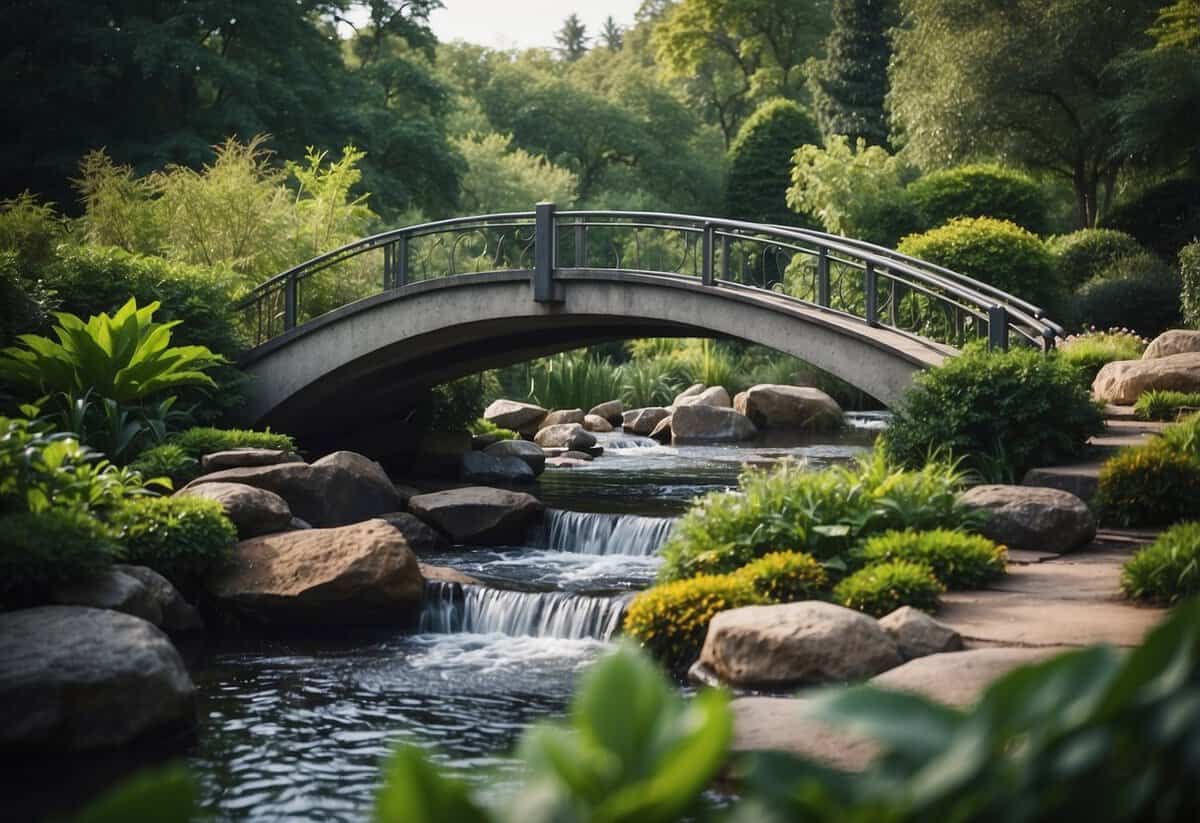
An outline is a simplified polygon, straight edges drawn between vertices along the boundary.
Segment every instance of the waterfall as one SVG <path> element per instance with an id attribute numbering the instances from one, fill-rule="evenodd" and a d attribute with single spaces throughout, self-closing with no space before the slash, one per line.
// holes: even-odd
<path id="1" fill-rule="evenodd" d="M 626 599 L 575 595 L 564 592 L 525 592 L 430 581 L 426 585 L 419 630 L 424 633 L 500 633 L 512 636 L 547 637 L 566 639 L 610 639 L 619 629 Z"/>
<path id="2" fill-rule="evenodd" d="M 533 528 L 527 538 L 528 544 L 533 547 L 565 552 L 601 555 L 626 555 L 647 556 L 655 554 L 667 539 L 675 523 L 675 519 L 624 514 L 594 513 L 547 509 L 541 524 Z"/>
<path id="3" fill-rule="evenodd" d="M 598 442 L 608 451 L 615 450 L 652 448 L 660 448 L 663 444 L 653 439 L 645 436 L 628 434 L 619 431 L 611 433 L 598 433 L 597 438 Z"/>

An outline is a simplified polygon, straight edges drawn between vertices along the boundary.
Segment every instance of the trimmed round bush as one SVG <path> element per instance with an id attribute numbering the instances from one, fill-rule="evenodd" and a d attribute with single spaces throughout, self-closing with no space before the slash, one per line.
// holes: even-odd
<path id="1" fill-rule="evenodd" d="M 150 567 L 180 587 L 184 587 L 227 559 L 237 539 L 235 528 L 218 502 L 197 497 L 146 497 L 127 502 L 112 515 L 111 523 L 123 548 L 127 562 Z"/>
<path id="2" fill-rule="evenodd" d="M 1117 326 L 1128 327 L 1139 335 L 1152 338 L 1168 329 L 1178 327 L 1181 315 L 1181 284 L 1178 274 L 1158 258 L 1148 252 L 1115 261 L 1077 290 L 1073 303 L 1076 323 L 1080 326 L 1102 328 Z"/>
<path id="3" fill-rule="evenodd" d="M 222 451 L 251 448 L 291 451 L 296 449 L 294 439 L 289 435 L 263 431 L 228 429 L 209 427 L 193 427 L 170 437 L 169 443 L 177 446 L 193 458 Z"/>
<path id="4" fill-rule="evenodd" d="M 200 475 L 200 462 L 177 443 L 167 443 L 142 451 L 136 459 L 129 464 L 129 468 L 137 471 L 146 479 L 165 477 L 171 481 L 173 489 L 178 489 Z"/>
<path id="5" fill-rule="evenodd" d="M 788 208 L 786 194 L 791 182 L 792 155 L 799 146 L 807 144 L 820 145 L 822 141 L 821 133 L 811 116 L 793 100 L 775 99 L 763 104 L 743 123 L 729 149 L 729 170 L 726 197 L 726 212 L 732 219 L 793 225 L 798 221 L 817 225 L 811 215 L 799 215 Z"/>
<path id="6" fill-rule="evenodd" d="M 1066 288 L 1073 290 L 1100 273 L 1117 260 L 1146 252 L 1145 248 L 1133 237 L 1123 232 L 1110 229 L 1099 229 L 1089 228 L 1052 238 L 1047 241 L 1048 248 L 1054 256 L 1060 276 Z"/>
<path id="7" fill-rule="evenodd" d="M 929 567 L 940 582 L 950 590 L 980 588 L 1005 575 L 1007 555 L 1006 548 L 985 537 L 952 530 L 908 531 L 891 531 L 871 538 L 863 546 L 861 558 L 868 566 L 895 561 L 909 561 Z"/>
<path id="8" fill-rule="evenodd" d="M 911 183 L 905 192 L 924 229 L 936 228 L 958 217 L 987 217 L 1009 221 L 1037 234 L 1045 234 L 1048 226 L 1048 203 L 1041 187 L 1029 176 L 1013 169 L 993 164 L 972 164 L 931 173 Z"/>
<path id="9" fill-rule="evenodd" d="M 896 560 L 865 567 L 846 578 L 834 588 L 834 598 L 841 605 L 858 610 L 878 618 L 906 605 L 928 612 L 935 612 L 940 606 L 940 596 L 944 588 L 927 565 L 908 561 Z"/>
<path id="10" fill-rule="evenodd" d="M 828 587 L 829 582 L 825 570 L 817 560 L 808 554 L 797 552 L 772 552 L 745 566 L 735 573 L 769 603 L 785 603 L 813 599 Z"/>
<path id="11" fill-rule="evenodd" d="M 898 248 L 902 253 L 939 265 L 994 286 L 1027 301 L 1051 310 L 1061 305 L 1064 293 L 1053 258 L 1043 242 L 1033 233 L 1010 221 L 986 217 L 973 218 L 957 218 L 942 226 L 923 233 L 904 237 Z"/>
<path id="12" fill-rule="evenodd" d="M 937 367 L 918 375 L 895 409 L 890 427 L 881 434 L 879 443 L 887 455 L 899 465 L 922 467 L 930 454 L 944 449 L 987 480 L 1002 482 L 1019 479 L 1029 467 L 1063 462 L 1082 454 L 1089 437 L 1103 431 L 1103 416 L 1074 367 L 1060 359 L 1029 349 L 993 352 L 975 344 Z"/>
<path id="13" fill-rule="evenodd" d="M 1140 550 L 1124 565 L 1121 577 L 1121 587 L 1128 598 L 1169 605 L 1200 593 L 1200 522 L 1186 522 L 1177 525 L 1165 531 L 1149 546 Z"/>
<path id="14" fill-rule="evenodd" d="M 1113 209 L 1099 221 L 1103 227 L 1122 231 L 1134 237 L 1142 244 L 1165 259 L 1175 259 L 1182 247 L 1200 237 L 1200 179 L 1190 178 L 1172 179 L 1151 188 Z"/>
<path id="15" fill-rule="evenodd" d="M 102 570 L 121 557 L 121 550 L 104 524 L 82 510 L 59 508 L 36 513 L 20 512 L 0 516 L 0 604 L 6 607 L 30 606 L 42 602 L 53 586 L 79 580 Z"/>
<path id="16" fill-rule="evenodd" d="M 624 631 L 667 666 L 675 670 L 685 670 L 699 655 L 711 618 L 721 611 L 765 602 L 744 577 L 736 575 L 702 575 L 689 579 L 658 585 L 639 594 L 627 608 L 624 619 Z"/>
<path id="17" fill-rule="evenodd" d="M 1119 526 L 1164 526 L 1186 519 L 1200 517 L 1200 459 L 1165 442 L 1156 441 L 1144 446 L 1123 450 L 1104 464 L 1099 474 L 1096 502 L 1102 521 Z"/>

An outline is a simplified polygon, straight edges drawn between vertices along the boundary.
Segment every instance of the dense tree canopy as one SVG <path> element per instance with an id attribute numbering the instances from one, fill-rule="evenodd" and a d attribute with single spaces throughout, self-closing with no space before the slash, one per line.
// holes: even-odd
<path id="1" fill-rule="evenodd" d="M 861 138 L 869 145 L 888 146 L 889 132 L 884 103 L 888 89 L 888 66 L 892 54 L 888 31 L 895 22 L 897 0 L 832 0 L 833 29 L 827 41 L 825 59 L 811 62 L 809 69 L 809 84 L 820 128 L 825 136 L 842 135 L 854 142 Z"/>
<path id="2" fill-rule="evenodd" d="M 781 224 L 794 224 L 800 216 L 787 206 L 787 191 L 791 183 L 789 164 L 796 149 L 803 144 L 820 144 L 820 135 L 811 116 L 794 101 L 777 98 L 762 105 L 743 125 L 730 150 L 730 164 L 726 201 L 726 214 L 735 219 Z M 810 218 L 801 222 L 813 222 Z"/>

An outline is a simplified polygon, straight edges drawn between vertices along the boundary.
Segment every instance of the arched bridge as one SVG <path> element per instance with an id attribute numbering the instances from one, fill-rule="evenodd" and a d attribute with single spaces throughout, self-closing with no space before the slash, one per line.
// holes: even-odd
<path id="1" fill-rule="evenodd" d="M 1028 344 L 1048 349 L 1061 330 L 1037 307 L 983 283 L 881 247 L 805 229 L 674 214 L 556 210 L 553 204 L 539 204 L 535 211 L 451 219 L 394 230 L 352 243 L 262 282 L 240 305 L 245 331 L 254 344 L 241 363 L 252 378 L 247 419 L 301 433 L 371 423 L 410 405 L 419 389 L 485 369 L 609 340 L 656 336 L 735 337 L 794 355 L 834 374 L 889 405 L 897 399 L 917 371 L 940 362 L 968 340 L 985 337 L 994 348 Z"/>

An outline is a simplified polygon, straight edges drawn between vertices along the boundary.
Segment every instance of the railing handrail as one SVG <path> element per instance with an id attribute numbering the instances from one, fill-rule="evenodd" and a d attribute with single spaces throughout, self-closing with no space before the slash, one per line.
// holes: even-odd
<path id="1" fill-rule="evenodd" d="M 973 305 L 972 316 L 1002 317 L 1002 325 L 1048 349 L 1064 329 L 1046 317 L 1044 309 L 996 287 L 938 265 L 872 243 L 805 228 L 713 217 L 662 212 L 611 210 L 555 210 L 548 204 L 551 246 L 557 246 L 560 228 L 584 229 L 588 226 L 640 229 L 647 228 L 703 235 L 708 263 L 705 276 L 713 283 L 711 240 L 717 238 L 778 245 L 865 270 L 867 278 L 881 274 L 964 310 Z M 386 260 L 395 260 L 395 248 L 407 249 L 407 240 L 461 229 L 514 228 L 528 226 L 540 233 L 543 215 L 540 205 L 538 211 L 508 212 L 443 219 L 383 231 L 316 256 L 259 283 L 237 303 L 238 310 L 258 305 L 261 319 L 261 303 L 282 286 L 291 302 L 285 329 L 295 322 L 295 295 L 301 280 L 329 266 L 382 247 Z M 873 308 L 866 309 L 867 323 L 876 322 Z M 989 338 L 993 339 L 995 321 L 989 319 Z M 566 269 L 577 267 L 554 262 L 553 267 Z M 830 252 L 855 258 L 831 257 Z M 800 248 L 784 241 L 807 244 Z"/>

